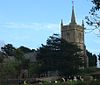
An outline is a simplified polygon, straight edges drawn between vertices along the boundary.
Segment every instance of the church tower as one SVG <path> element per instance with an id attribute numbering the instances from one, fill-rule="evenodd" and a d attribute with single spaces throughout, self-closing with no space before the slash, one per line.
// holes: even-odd
<path id="1" fill-rule="evenodd" d="M 86 50 L 84 42 L 84 28 L 85 30 L 84 26 L 84 22 L 82 20 L 82 25 L 78 25 L 76 22 L 76 19 L 74 9 L 74 3 L 72 7 L 72 11 L 71 22 L 70 21 L 69 25 L 63 25 L 63 21 L 61 19 L 61 37 L 68 42 L 72 43 L 76 45 L 82 50 L 81 53 L 81 57 L 83 61 L 84 65 L 83 67 L 88 67 L 88 60 L 86 54 Z"/>

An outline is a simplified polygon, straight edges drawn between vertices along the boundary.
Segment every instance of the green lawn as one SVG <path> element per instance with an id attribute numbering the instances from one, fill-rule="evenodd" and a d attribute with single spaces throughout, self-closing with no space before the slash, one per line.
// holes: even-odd
<path id="1" fill-rule="evenodd" d="M 73 81 L 61 82 L 54 83 L 54 82 L 51 83 L 46 81 L 41 84 L 0 84 L 1 85 L 100 85 L 100 80 L 93 80 L 89 81 Z"/>

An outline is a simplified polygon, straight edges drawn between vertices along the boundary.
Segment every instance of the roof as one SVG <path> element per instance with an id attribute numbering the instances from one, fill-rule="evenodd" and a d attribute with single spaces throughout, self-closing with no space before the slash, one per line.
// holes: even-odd
<path id="1" fill-rule="evenodd" d="M 36 62 L 36 52 L 29 52 L 31 53 L 26 53 L 24 56 L 25 58 L 30 60 L 30 62 Z"/>

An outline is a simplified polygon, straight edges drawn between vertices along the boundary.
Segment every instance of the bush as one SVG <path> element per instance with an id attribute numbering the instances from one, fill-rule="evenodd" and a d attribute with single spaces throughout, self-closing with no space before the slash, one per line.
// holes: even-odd
<path id="1" fill-rule="evenodd" d="M 100 85 L 100 80 L 95 80 L 97 81 L 91 81 L 90 85 Z"/>
<path id="2" fill-rule="evenodd" d="M 48 82 L 45 81 L 45 83 L 44 81 L 42 85 L 67 85 L 67 83 L 65 82 L 56 82 L 58 83 L 50 82 L 52 83 Z"/>
<path id="3" fill-rule="evenodd" d="M 68 81 L 66 82 L 60 82 L 56 83 L 52 82 L 54 83 L 45 82 L 41 85 L 87 85 L 86 82 L 80 81 Z"/>
<path id="4" fill-rule="evenodd" d="M 67 82 L 67 85 L 86 85 L 86 82 L 80 81 L 71 81 Z"/>

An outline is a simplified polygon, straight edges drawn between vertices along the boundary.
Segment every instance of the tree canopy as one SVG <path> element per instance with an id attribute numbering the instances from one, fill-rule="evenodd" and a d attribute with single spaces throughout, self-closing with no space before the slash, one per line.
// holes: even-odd
<path id="1" fill-rule="evenodd" d="M 97 65 L 97 56 L 94 54 L 93 54 L 88 51 L 86 51 L 88 57 L 89 63 L 89 67 L 96 67 Z"/>
<path id="2" fill-rule="evenodd" d="M 16 50 L 15 47 L 14 48 L 12 44 L 8 44 L 3 47 L 1 47 L 1 50 L 5 55 L 10 56 L 14 56 L 15 50 Z"/>
<path id="3" fill-rule="evenodd" d="M 12 44 L 9 44 L 5 45 L 5 46 L 1 48 L 0 55 L 0 67 L 1 65 L 0 72 L 0 77 L 4 77 L 5 79 L 5 77 L 9 78 L 13 76 L 14 77 L 18 77 L 22 69 L 29 69 L 30 67 L 29 68 L 30 63 L 30 60 L 25 58 L 24 54 L 25 55 L 27 53 L 33 52 L 36 50 L 32 49 L 32 50 L 26 47 L 22 46 L 18 48 L 15 48 Z M 7 75 L 8 74 L 10 75 Z"/>
<path id="4" fill-rule="evenodd" d="M 94 29 L 99 29 L 100 31 L 99 26 L 100 28 L 100 0 L 92 0 L 90 1 L 94 4 L 93 5 L 89 13 L 91 15 L 87 16 L 86 15 L 86 20 L 88 21 L 86 21 L 88 25 L 93 26 L 96 28 Z"/>
<path id="5" fill-rule="evenodd" d="M 22 46 L 21 46 L 17 49 L 19 49 L 23 52 L 26 53 L 31 52 L 34 51 L 32 52 L 36 51 L 32 49 L 32 50 L 26 47 Z"/>
<path id="6" fill-rule="evenodd" d="M 82 64 L 82 59 L 81 61 L 80 56 L 78 52 L 82 51 L 77 47 L 77 46 L 67 42 L 59 37 L 59 35 L 55 34 L 54 35 L 49 37 L 47 40 L 47 41 L 46 45 L 43 45 L 42 43 L 42 47 L 40 47 L 37 51 L 37 63 L 38 61 L 41 66 L 41 72 L 55 71 L 59 71 L 61 75 L 65 75 L 64 74 L 68 75 L 72 74 L 77 73 L 78 69 L 79 71 L 79 66 L 83 65 Z"/>

